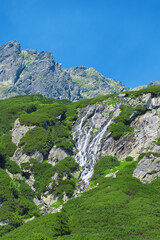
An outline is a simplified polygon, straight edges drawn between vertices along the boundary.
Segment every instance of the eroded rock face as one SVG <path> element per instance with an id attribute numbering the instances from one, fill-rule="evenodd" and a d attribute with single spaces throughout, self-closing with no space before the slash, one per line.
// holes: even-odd
<path id="1" fill-rule="evenodd" d="M 7 85 L 13 85 L 18 80 L 19 76 L 22 71 L 24 67 L 23 61 L 23 57 L 24 56 L 20 55 L 21 52 L 20 47 L 20 43 L 19 45 L 18 41 L 10 41 L 12 42 L 7 43 L 0 47 L 0 84 Z"/>
<path id="2" fill-rule="evenodd" d="M 24 126 L 20 125 L 19 119 L 16 119 L 15 123 L 14 124 L 14 128 L 12 130 L 12 142 L 16 144 L 18 146 L 19 143 L 21 139 L 29 130 L 34 128 L 36 126 Z"/>
<path id="3" fill-rule="evenodd" d="M 63 99 L 78 100 L 82 98 L 80 94 L 80 90 L 78 85 L 75 85 L 70 76 L 70 74 L 61 70 L 61 64 L 56 63 L 51 52 L 41 52 L 39 53 L 35 50 L 29 49 L 21 51 L 21 45 L 16 41 L 12 41 L 6 44 L 5 44 L 0 47 L 0 98 L 4 98 L 13 96 L 17 95 L 30 94 L 42 94 L 43 96 L 52 97 L 59 99 Z"/>
<path id="4" fill-rule="evenodd" d="M 105 156 L 110 155 L 116 156 L 120 161 L 131 155 L 136 161 L 140 153 L 149 151 L 154 152 L 160 152 L 160 148 L 154 143 L 160 136 L 160 98 L 152 98 L 150 94 L 144 94 L 144 95 L 135 99 L 131 99 L 126 97 L 115 99 L 109 100 L 109 105 L 104 101 L 101 105 L 100 103 L 90 106 L 88 106 L 79 113 L 79 117 L 78 121 L 73 130 L 73 136 L 76 142 L 76 147 L 78 152 L 75 158 L 82 168 L 81 177 L 84 182 L 88 182 L 89 178 L 91 177 L 93 172 L 93 168 L 95 164 L 100 158 Z M 134 128 L 133 133 L 129 133 L 125 135 L 120 137 L 118 140 L 114 140 L 111 136 L 111 134 L 108 130 L 110 125 L 114 120 L 120 113 L 122 111 L 118 108 L 121 104 L 125 104 L 133 106 L 142 105 L 148 108 L 149 111 L 144 114 L 140 116 L 136 114 L 131 117 L 131 122 L 130 126 Z"/>
<path id="5" fill-rule="evenodd" d="M 104 139 L 101 156 L 112 155 L 114 155 L 121 160 L 125 158 L 129 155 L 136 159 L 138 159 L 137 158 L 141 152 L 152 151 L 153 151 L 154 144 L 151 143 L 156 140 L 160 135 L 160 118 L 154 111 L 150 112 L 149 112 L 137 118 L 133 121 L 131 125 L 135 129 L 133 133 L 129 133 L 125 135 L 118 140 L 116 141 L 112 138 L 110 138 L 107 134 Z"/>
<path id="6" fill-rule="evenodd" d="M 110 93 L 121 92 L 129 89 L 121 83 L 113 79 L 106 78 L 93 68 L 79 67 L 75 67 L 68 69 L 61 69 L 61 64 L 56 63 L 51 52 L 41 52 L 39 53 L 35 50 L 31 49 L 21 50 L 21 47 L 18 41 L 12 41 L 5 44 L 0 47 L 0 98 L 4 98 L 18 95 L 29 94 L 42 94 L 43 96 L 52 97 L 59 99 L 67 99 L 75 101 L 83 98 L 97 96 Z"/>
<path id="7" fill-rule="evenodd" d="M 28 162 L 29 162 L 30 157 L 31 158 L 34 158 L 38 160 L 39 162 L 43 162 L 43 155 L 37 151 L 36 151 L 32 154 L 31 155 L 27 155 L 23 152 L 23 148 L 21 146 L 19 149 L 18 147 L 14 154 L 12 158 L 10 158 L 14 161 L 16 161 L 16 162 L 20 167 L 21 163 Z"/>
<path id="8" fill-rule="evenodd" d="M 82 66 L 78 66 L 80 67 L 73 67 L 68 69 L 64 69 L 65 72 L 69 73 L 75 84 L 75 85 L 80 86 L 80 94 L 85 98 L 96 97 L 94 96 L 104 95 L 110 93 L 120 92 L 130 90 L 120 82 L 118 82 L 114 79 L 105 77 L 101 74 L 95 69 L 93 67 L 89 68 Z"/>
<path id="9" fill-rule="evenodd" d="M 154 97 L 156 98 L 152 98 L 151 105 L 152 108 L 159 108 L 160 106 L 160 98 L 158 97 Z"/>
<path id="10" fill-rule="evenodd" d="M 160 157 L 155 157 L 155 156 L 151 154 L 149 157 L 143 157 L 143 159 L 141 159 L 133 173 L 133 176 L 137 178 L 139 178 L 142 183 L 149 183 L 158 177 L 160 177 Z"/>
<path id="11" fill-rule="evenodd" d="M 59 148 L 56 148 L 56 146 L 53 146 L 49 153 L 48 158 L 48 163 L 52 164 L 52 166 L 53 166 L 66 157 L 70 156 L 67 154 L 69 153 L 66 153 L 63 149 Z"/>

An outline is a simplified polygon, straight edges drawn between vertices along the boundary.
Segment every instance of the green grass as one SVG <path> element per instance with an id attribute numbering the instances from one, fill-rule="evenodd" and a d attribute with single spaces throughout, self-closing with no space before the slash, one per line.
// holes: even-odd
<path id="1" fill-rule="evenodd" d="M 6 151 L 9 157 L 10 155 L 10 157 L 13 156 L 14 153 L 17 148 L 17 147 L 12 141 L 12 137 L 11 132 L 8 132 L 8 133 L 2 136 L 1 139 L 1 144 L 3 144 Z"/>
<path id="2" fill-rule="evenodd" d="M 105 172 L 106 168 L 107 170 L 116 167 L 114 166 L 119 166 L 120 163 L 116 157 L 111 156 L 107 156 L 102 158 L 95 164 L 94 168 L 94 172 L 92 178 L 91 176 L 91 181 L 95 182 L 96 181 L 101 177 L 105 175 L 106 174 Z"/>
<path id="3" fill-rule="evenodd" d="M 50 214 L 34 220 L 22 226 L 1 238 L 2 240 L 23 239 L 25 240 L 32 239 L 33 232 L 42 234 L 50 239 L 80 240 L 84 239 L 99 240 L 103 239 L 124 240 L 132 239 L 134 240 L 151 239 L 158 240 L 160 236 L 159 230 L 160 224 L 159 217 L 160 219 L 160 205 L 158 192 L 160 191 L 160 178 L 147 185 L 143 185 L 139 180 L 131 176 L 136 166 L 136 163 L 132 163 L 119 170 L 117 174 L 117 178 L 106 178 L 102 176 L 98 187 L 84 193 L 79 197 L 67 202 L 64 206 L 64 208 L 68 217 L 68 223 L 71 233 L 57 237 L 56 232 L 54 227 L 56 219 L 56 214 Z"/>
<path id="4" fill-rule="evenodd" d="M 160 215 L 160 204 L 159 202 L 160 182 L 159 178 L 148 185 L 143 185 L 136 179 L 131 176 L 136 165 L 130 158 L 120 164 L 117 159 L 112 157 L 106 157 L 97 162 L 92 180 L 96 187 L 91 190 L 84 193 L 79 197 L 67 202 L 64 206 L 68 219 L 69 229 L 64 220 L 63 231 L 62 236 L 57 226 L 55 229 L 57 218 L 55 214 L 41 217 L 20 227 L 24 220 L 33 216 L 40 216 L 39 211 L 33 202 L 35 194 L 27 184 L 22 180 L 11 180 L 5 170 L 8 169 L 12 174 L 21 173 L 21 170 L 15 162 L 9 160 L 9 156 L 12 156 L 16 147 L 11 141 L 11 134 L 9 131 L 13 127 L 15 119 L 19 117 L 21 124 L 29 125 L 35 125 L 36 127 L 28 132 L 21 140 L 20 145 L 23 146 L 25 152 L 30 154 L 36 150 L 40 151 L 46 159 L 50 149 L 54 145 L 72 153 L 74 144 L 70 130 L 77 117 L 77 110 L 96 103 L 109 100 L 111 104 L 115 104 L 118 98 L 118 94 L 107 95 L 79 101 L 73 103 L 67 100 L 57 100 L 43 97 L 40 95 L 20 96 L 4 100 L 0 100 L 0 142 L 0 198 L 3 202 L 0 208 L 0 219 L 8 221 L 9 225 L 0 227 L 0 235 L 12 230 L 16 227 L 18 228 L 0 239 L 90 239 L 129 239 L 150 239 L 159 239 Z M 59 200 L 55 206 L 59 206 L 65 192 L 68 197 L 72 195 L 76 187 L 77 180 L 72 176 L 72 172 L 77 170 L 78 166 L 72 158 L 68 158 L 61 161 L 54 167 L 45 162 L 41 163 L 32 159 L 29 164 L 22 164 L 23 169 L 30 170 L 34 173 L 36 193 L 38 197 L 45 191 L 48 184 L 52 182 L 50 193 L 58 194 Z M 135 116 L 145 114 L 146 108 L 140 105 L 135 108 L 121 105 L 121 113 L 115 120 L 112 131 L 112 136 L 117 139 L 129 132 L 132 133 L 133 129 L 130 126 L 130 117 L 134 111 Z M 129 98 L 136 98 L 150 92 L 152 96 L 160 96 L 160 86 L 154 86 L 139 91 L 127 93 Z M 105 178 L 106 174 L 116 171 L 119 170 L 116 178 Z M 58 172 L 58 185 L 51 177 Z M 139 160 L 151 153 L 143 153 L 139 156 Z M 64 173 L 67 174 L 67 178 L 63 179 Z M 159 157 L 159 153 L 152 153 L 156 156 Z M 98 181 L 99 185 L 95 185 Z"/>

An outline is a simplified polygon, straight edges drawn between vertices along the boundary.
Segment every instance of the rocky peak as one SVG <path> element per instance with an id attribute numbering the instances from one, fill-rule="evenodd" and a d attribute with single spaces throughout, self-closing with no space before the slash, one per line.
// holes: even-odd
<path id="1" fill-rule="evenodd" d="M 82 66 L 79 67 L 74 67 L 67 69 L 62 69 L 65 71 L 69 73 L 70 73 L 72 80 L 75 84 L 75 85 L 80 86 L 80 92 L 83 97 L 84 98 L 88 98 L 106 94 L 110 93 L 121 92 L 129 89 L 120 82 L 118 82 L 114 79 L 105 77 L 101 74 L 94 68 L 93 67 L 89 68 Z"/>
<path id="2" fill-rule="evenodd" d="M 14 40 L 0 47 L 0 98 L 4 98 L 13 96 L 21 94 L 42 94 L 43 96 L 52 97 L 59 99 L 67 99 L 75 101 L 83 98 L 90 97 L 127 90 L 127 88 L 122 84 L 113 79 L 106 78 L 93 68 L 88 68 L 83 66 L 70 68 L 71 69 L 61 69 L 61 64 L 56 63 L 51 52 L 41 52 L 39 53 L 35 50 L 31 49 L 21 50 L 21 46 L 18 41 Z"/>
<path id="3" fill-rule="evenodd" d="M 12 41 L 11 41 L 1 46 L 0 47 L 0 62 L 4 60 L 5 58 L 10 56 L 14 54 L 20 54 L 21 50 L 20 51 L 21 46 L 18 41 L 14 40 Z"/>
<path id="4" fill-rule="evenodd" d="M 52 52 L 42 52 L 38 53 L 37 51 L 32 49 L 22 50 L 22 52 L 20 48 L 20 44 L 16 41 L 12 41 L 0 47 L 0 57 L 1 62 L 0 69 L 0 97 L 2 98 L 9 97 L 21 94 L 41 94 L 48 97 L 52 97 L 60 99 L 64 99 L 77 100 L 81 99 L 79 87 L 74 84 L 71 78 L 69 73 L 63 72 L 61 69 L 61 64 L 55 63 Z"/>

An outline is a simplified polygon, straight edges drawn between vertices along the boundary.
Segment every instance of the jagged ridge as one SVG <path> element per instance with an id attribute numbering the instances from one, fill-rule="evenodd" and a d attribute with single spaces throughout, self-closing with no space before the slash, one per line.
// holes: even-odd
<path id="1" fill-rule="evenodd" d="M 0 97 L 3 98 L 9 97 L 17 95 L 30 94 L 42 94 L 43 96 L 52 97 L 59 99 L 67 99 L 75 101 L 84 98 L 88 97 L 92 97 L 109 93 L 120 92 L 127 89 L 123 84 L 118 82 L 115 80 L 106 78 L 92 68 L 79 67 L 68 69 L 61 69 L 61 64 L 56 63 L 51 52 L 42 52 L 38 53 L 37 51 L 32 49 L 22 50 L 20 44 L 15 40 L 5 44 L 0 47 Z"/>

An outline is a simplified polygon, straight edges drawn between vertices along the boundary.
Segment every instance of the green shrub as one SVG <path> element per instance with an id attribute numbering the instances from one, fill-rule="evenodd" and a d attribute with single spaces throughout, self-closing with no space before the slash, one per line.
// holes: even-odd
<path id="1" fill-rule="evenodd" d="M 6 151 L 4 145 L 0 144 L 0 168 L 5 168 L 6 160 L 7 156 Z"/>
<path id="2" fill-rule="evenodd" d="M 24 182 L 21 182 L 19 190 L 22 196 L 23 196 L 27 199 L 33 199 L 35 197 L 35 193 L 34 192 L 29 185 Z"/>
<path id="3" fill-rule="evenodd" d="M 9 190 L 13 193 L 14 197 L 14 198 L 18 198 L 20 192 L 19 191 L 19 187 L 17 183 L 12 180 L 11 179 L 9 186 Z"/>
<path id="4" fill-rule="evenodd" d="M 5 226 L 0 226 L 0 237 L 6 234 L 7 233 L 8 233 L 16 228 L 12 227 L 14 226 L 8 225 L 3 225 Z"/>
<path id="5" fill-rule="evenodd" d="M 142 159 L 143 159 L 144 156 L 149 157 L 150 157 L 151 154 L 156 157 L 160 157 L 160 153 L 156 152 L 144 152 L 140 154 L 138 158 L 138 162 L 139 161 Z"/>
<path id="6" fill-rule="evenodd" d="M 155 142 L 154 143 L 158 145 L 160 145 L 160 138 L 157 138 L 159 139 Z"/>
<path id="7" fill-rule="evenodd" d="M 126 135 L 127 133 L 131 133 L 133 131 L 133 127 L 128 126 L 130 125 L 125 125 L 124 123 L 120 122 L 118 123 L 114 123 L 110 125 L 110 129 L 111 135 L 115 140 L 117 140 L 122 136 Z"/>
<path id="8" fill-rule="evenodd" d="M 63 196 L 63 192 L 66 191 L 66 194 L 70 196 L 73 192 L 75 188 L 77 180 L 71 175 L 72 172 L 77 170 L 79 169 L 78 165 L 72 157 L 66 157 L 54 166 L 54 167 L 47 163 L 41 163 L 39 162 L 35 159 L 30 159 L 30 161 L 33 165 L 32 164 L 31 169 L 34 175 L 35 179 L 34 187 L 37 189 L 36 196 L 40 198 L 41 194 L 46 191 L 46 186 L 50 183 L 52 182 L 52 190 L 50 190 L 50 191 L 58 194 L 61 199 Z M 56 185 L 54 180 L 51 178 L 56 172 L 58 175 L 58 185 Z M 63 175 L 64 173 L 68 175 L 67 179 L 65 180 L 61 180 L 63 179 Z"/>
<path id="9" fill-rule="evenodd" d="M 54 229 L 56 232 L 55 236 L 56 235 L 57 236 L 61 236 L 71 234 L 71 231 L 69 227 L 68 218 L 64 212 L 60 212 L 62 213 L 57 213 L 56 216 L 56 224 L 54 225 Z"/>
<path id="10" fill-rule="evenodd" d="M 67 157 L 65 158 L 55 165 L 53 169 L 54 169 L 54 172 L 57 172 L 60 177 L 62 177 L 64 172 L 67 173 L 73 172 L 79 169 L 79 165 L 75 162 L 74 158 L 70 157 Z"/>
<path id="11" fill-rule="evenodd" d="M 105 170 L 110 169 L 116 166 L 120 166 L 118 165 L 120 164 L 117 158 L 112 156 L 108 156 L 104 157 L 97 161 L 97 162 L 94 167 L 94 172 L 92 178 L 91 176 L 91 181 L 95 181 L 100 177 L 105 175 Z"/>
<path id="12" fill-rule="evenodd" d="M 129 156 L 125 158 L 125 161 L 133 161 L 133 157 Z"/>
<path id="13" fill-rule="evenodd" d="M 49 238 L 44 235 L 45 234 L 39 233 L 33 233 L 31 239 L 34 240 L 49 240 Z"/>
<path id="14" fill-rule="evenodd" d="M 115 118 L 114 123 L 111 124 L 110 127 L 111 136 L 116 140 L 117 140 L 122 136 L 126 135 L 127 133 L 131 133 L 134 129 L 134 128 L 129 126 L 129 125 L 133 119 L 131 119 L 131 115 L 135 112 L 136 112 L 136 115 L 141 115 L 145 113 L 147 108 L 141 105 L 137 105 L 134 109 L 132 106 L 124 105 L 120 105 L 120 107 L 119 107 L 121 110 L 120 115 Z"/>
<path id="15" fill-rule="evenodd" d="M 13 194 L 9 189 L 11 179 L 7 173 L 6 172 L 6 171 L 0 168 L 0 199 L 4 200 L 5 201 L 9 199 L 12 199 L 13 198 Z"/>
<path id="16" fill-rule="evenodd" d="M 17 147 L 12 141 L 12 137 L 11 132 L 8 133 L 2 136 L 2 142 L 6 150 L 7 155 L 11 157 L 11 155 L 12 157 L 14 153 L 17 148 Z"/>
<path id="17" fill-rule="evenodd" d="M 141 105 L 137 105 L 135 108 L 135 111 L 137 111 L 139 115 L 144 114 L 146 112 L 147 108 L 145 106 Z"/>
<path id="18" fill-rule="evenodd" d="M 132 98 L 137 98 L 135 97 L 142 96 L 143 94 L 152 93 L 150 94 L 154 97 L 160 96 L 160 86 L 149 86 L 148 88 L 142 89 L 138 91 L 134 91 L 128 92 L 128 96 Z"/>
<path id="19" fill-rule="evenodd" d="M 74 177 L 69 176 L 68 178 L 64 180 L 60 179 L 59 178 L 58 186 L 54 183 L 52 187 L 53 189 L 53 193 L 58 195 L 59 199 L 62 199 L 64 194 L 64 193 L 69 197 L 71 197 L 73 194 L 76 187 L 76 181 Z"/>
<path id="20" fill-rule="evenodd" d="M 9 172 L 13 174 L 21 173 L 23 171 L 21 169 L 16 162 L 11 160 L 7 157 L 6 159 L 5 168 L 8 169 Z"/>
<path id="21" fill-rule="evenodd" d="M 120 123 L 120 122 L 125 124 L 126 125 L 130 124 L 130 117 L 133 112 L 134 112 L 134 108 L 132 106 L 124 105 L 120 105 L 120 107 L 119 107 L 121 111 L 120 115 L 115 118 L 115 123 Z"/>
<path id="22" fill-rule="evenodd" d="M 44 128 L 40 127 L 35 127 L 26 133 L 26 134 L 21 140 L 19 144 L 19 146 L 22 146 L 25 153 L 28 154 L 34 153 L 37 150 L 45 156 L 46 156 L 53 145 L 50 135 L 49 131 L 46 131 Z"/>
<path id="23" fill-rule="evenodd" d="M 27 95 L 23 96 L 18 96 L 11 98 L 6 99 L 4 100 L 0 100 L 0 110 L 1 108 L 0 115 L 0 135 L 2 135 L 13 128 L 14 122 L 22 113 L 35 111 L 37 109 L 41 106 L 39 105 L 43 103 L 48 104 L 50 104 L 54 102 L 63 102 L 53 99 L 44 97 L 40 95 Z"/>
<path id="24" fill-rule="evenodd" d="M 21 168 L 25 169 L 26 170 L 30 169 L 31 167 L 30 162 L 23 162 L 25 163 L 21 163 Z"/>

